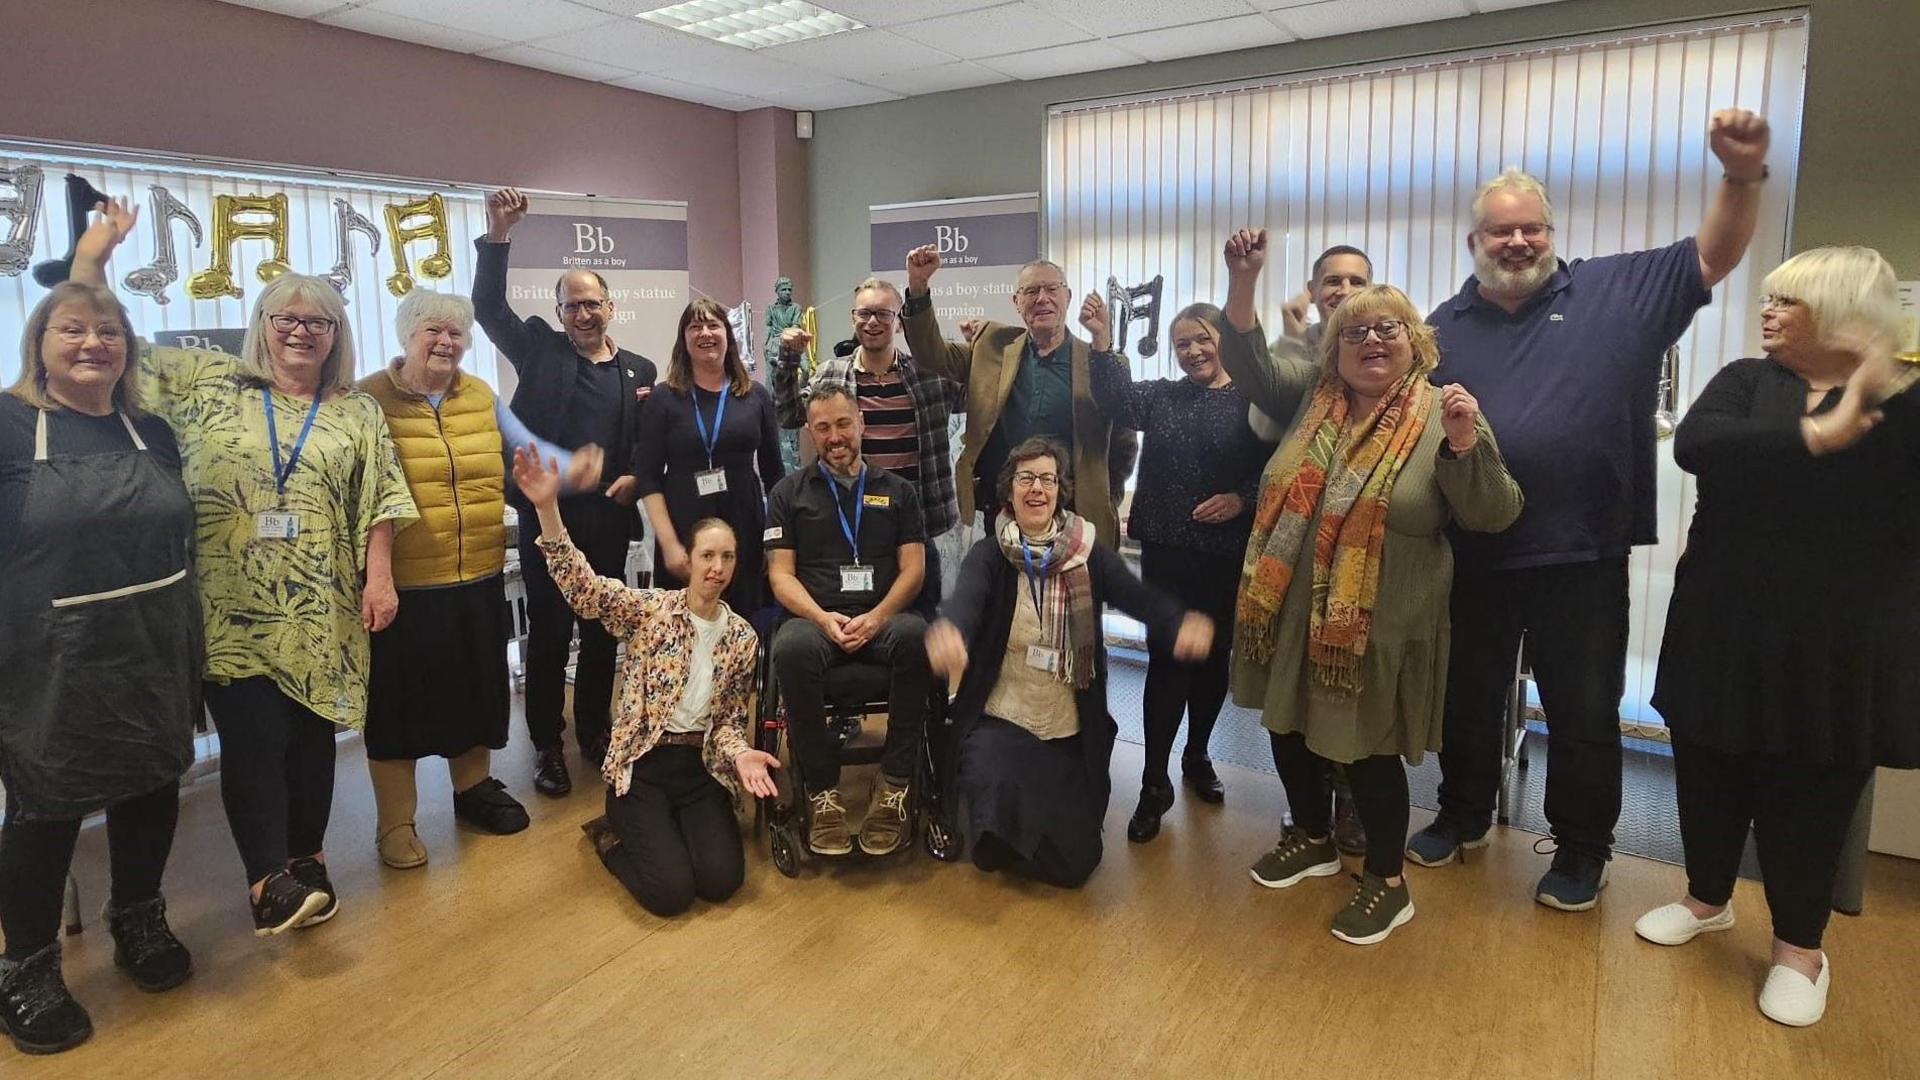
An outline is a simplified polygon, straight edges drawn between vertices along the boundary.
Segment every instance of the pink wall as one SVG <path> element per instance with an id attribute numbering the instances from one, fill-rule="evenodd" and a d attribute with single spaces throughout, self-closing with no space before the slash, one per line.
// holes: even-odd
<path id="1" fill-rule="evenodd" d="M 485 184 L 503 184 L 613 196 L 683 200 L 689 205 L 690 267 L 693 286 L 730 304 L 741 296 L 740 162 L 734 113 L 205 0 L 0 0 L 0 38 L 7 42 L 0 68 L 0 136 Z"/>
<path id="2" fill-rule="evenodd" d="M 740 174 L 739 203 L 742 277 L 747 296 L 761 313 L 773 300 L 773 281 L 783 274 L 794 281 L 796 301 L 805 307 L 819 300 L 812 287 L 807 195 L 808 169 L 805 144 L 795 137 L 793 113 L 779 109 L 764 109 L 739 114 L 737 140 Z"/>

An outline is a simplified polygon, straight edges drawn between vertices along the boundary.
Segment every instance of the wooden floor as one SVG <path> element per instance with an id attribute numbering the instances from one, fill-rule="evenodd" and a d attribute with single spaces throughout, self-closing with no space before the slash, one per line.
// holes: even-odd
<path id="1" fill-rule="evenodd" d="M 196 977 L 168 995 L 140 995 L 111 965 L 111 941 L 96 913 L 104 893 L 104 834 L 89 827 L 76 863 L 90 915 L 85 933 L 67 940 L 66 977 L 96 1019 L 95 1039 L 68 1055 L 32 1060 L 0 1047 L 0 1075 L 12 1080 L 58 1077 L 1054 1077 L 1725 1078 L 1919 1077 L 1920 865 L 1875 857 L 1864 918 L 1837 918 L 1827 938 L 1837 977 L 1827 1020 L 1805 1032 L 1772 1025 L 1754 1009 L 1769 934 L 1758 887 L 1740 884 L 1738 928 L 1673 950 L 1641 943 L 1629 930 L 1639 913 L 1679 893 L 1678 869 L 1622 856 L 1598 912 L 1572 916 L 1535 905 L 1528 890 L 1545 865 L 1526 834 L 1506 833 L 1469 866 L 1410 871 L 1419 915 L 1384 945 L 1359 949 L 1331 938 L 1326 925 L 1349 895 L 1345 876 L 1273 892 L 1252 884 L 1245 867 L 1274 840 L 1283 800 L 1274 777 L 1223 768 L 1230 801 L 1220 809 L 1182 799 L 1154 844 L 1126 844 L 1139 748 L 1119 747 L 1107 863 L 1079 893 L 1013 883 L 917 854 L 895 865 L 843 867 L 787 881 L 751 842 L 748 884 L 732 903 L 665 922 L 645 914 L 600 867 L 576 827 L 599 809 L 602 787 L 582 782 L 568 801 L 532 800 L 533 829 L 498 839 L 454 826 L 444 770 L 423 763 L 423 835 L 433 862 L 412 872 L 383 869 L 372 850 L 371 797 L 357 743 L 343 745 L 330 854 L 344 909 L 331 924 L 263 942 L 251 936 L 238 862 L 211 784 L 188 792 L 167 882 L 175 929 L 196 953 Z M 518 794 L 528 792 L 526 746 L 516 742 L 496 770 Z"/>

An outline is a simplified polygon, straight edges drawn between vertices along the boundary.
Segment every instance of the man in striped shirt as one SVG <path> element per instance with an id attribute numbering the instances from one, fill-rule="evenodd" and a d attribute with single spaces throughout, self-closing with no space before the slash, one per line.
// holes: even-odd
<path id="1" fill-rule="evenodd" d="M 845 382 L 853 387 L 864 424 L 863 452 L 867 461 L 917 485 L 924 517 L 928 560 L 923 604 L 930 606 L 939 599 L 940 568 L 933 539 L 950 530 L 959 518 L 949 430 L 951 414 L 964 410 L 964 387 L 950 379 L 920 369 L 895 346 L 904 298 L 893 284 L 877 277 L 865 280 L 855 289 L 852 312 L 853 350 L 816 366 L 810 386 Z M 811 338 L 795 326 L 781 333 L 779 355 L 773 365 L 772 386 L 779 423 L 786 428 L 803 427 L 808 389 L 799 385 L 799 362 Z"/>

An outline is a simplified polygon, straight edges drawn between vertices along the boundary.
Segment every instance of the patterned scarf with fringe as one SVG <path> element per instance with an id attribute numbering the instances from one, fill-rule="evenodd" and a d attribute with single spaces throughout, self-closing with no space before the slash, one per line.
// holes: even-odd
<path id="1" fill-rule="evenodd" d="M 1314 542 L 1308 654 L 1311 683 L 1336 694 L 1357 695 L 1378 587 L 1388 507 L 1395 482 L 1426 427 L 1433 387 L 1423 373 L 1412 372 L 1348 433 L 1349 405 L 1343 381 L 1331 374 L 1322 377 L 1301 420 L 1265 469 L 1243 571 L 1236 616 L 1236 643 L 1260 664 L 1271 661 L 1276 645 L 1278 616 L 1317 508 L 1320 512 Z"/>
<path id="2" fill-rule="evenodd" d="M 1002 511 L 995 522 L 995 534 L 1002 552 L 1020 575 L 1018 603 L 1033 603 L 1028 567 L 1040 573 L 1038 607 L 1042 638 L 1061 660 L 1054 677 L 1080 691 L 1091 687 L 1100 628 L 1094 608 L 1088 564 L 1095 540 L 1094 525 L 1072 512 L 1058 512 L 1047 535 L 1037 539 L 1026 539 L 1011 516 Z"/>

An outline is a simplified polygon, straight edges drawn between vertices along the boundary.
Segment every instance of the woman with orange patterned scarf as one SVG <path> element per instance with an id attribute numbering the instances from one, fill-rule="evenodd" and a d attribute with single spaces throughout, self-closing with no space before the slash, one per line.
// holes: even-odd
<path id="1" fill-rule="evenodd" d="M 1333 311 L 1316 358 L 1285 343 L 1274 356 L 1254 313 L 1255 284 L 1266 255 L 1266 230 L 1240 230 L 1226 244 L 1229 289 L 1221 361 L 1252 403 L 1270 416 L 1293 418 L 1262 479 L 1236 613 L 1233 691 L 1237 703 L 1261 710 L 1296 824 L 1251 869 L 1256 883 L 1277 889 L 1341 872 L 1331 835 L 1328 761 L 1344 764 L 1369 843 L 1353 900 L 1332 922 L 1333 935 L 1354 944 L 1376 944 L 1414 915 L 1400 861 L 1408 824 L 1408 792 L 1402 758 L 1414 764 L 1439 745 L 1448 651 L 1448 605 L 1453 560 L 1445 528 L 1502 531 L 1519 516 L 1522 500 L 1473 397 L 1459 385 L 1436 388 L 1426 378 L 1439 359 L 1434 337 L 1404 294 L 1388 285 L 1365 288 Z"/>

